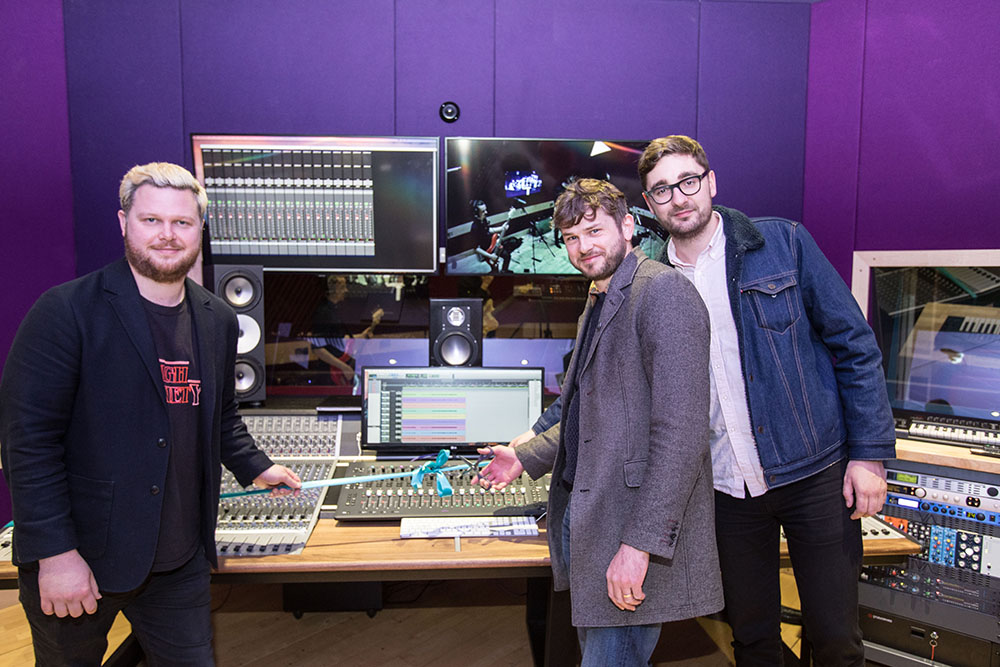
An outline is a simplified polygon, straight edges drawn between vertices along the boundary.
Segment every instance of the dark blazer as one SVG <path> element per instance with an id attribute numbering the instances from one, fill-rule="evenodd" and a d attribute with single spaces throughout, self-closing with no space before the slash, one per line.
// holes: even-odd
<path id="1" fill-rule="evenodd" d="M 12 496 L 14 520 L 14 563 L 25 564 L 76 548 L 91 567 L 101 591 L 118 592 L 135 589 L 150 572 L 157 543 L 163 489 L 171 444 L 165 397 L 152 336 L 137 285 L 124 258 L 100 270 L 54 288 L 42 295 L 26 316 L 15 337 L 0 382 L 0 454 Z M 206 474 L 202 482 L 201 532 L 206 553 L 215 564 L 214 539 L 222 461 L 242 484 L 248 484 L 272 463 L 256 446 L 237 412 L 234 381 L 237 328 L 235 313 L 221 300 L 188 279 L 185 290 L 194 322 L 202 381 L 199 430 Z"/>
<path id="2" fill-rule="evenodd" d="M 709 317 L 695 287 L 676 270 L 649 259 L 638 249 L 627 255 L 611 279 L 595 334 L 585 359 L 573 354 L 564 383 L 564 405 L 568 405 L 577 379 L 580 393 L 579 446 L 570 515 L 572 566 L 568 572 L 562 556 L 562 524 L 570 493 L 560 484 L 553 484 L 549 497 L 548 534 L 555 589 L 572 591 L 572 624 L 586 627 L 648 624 L 694 617 L 721 610 L 723 601 L 714 527 L 714 497 L 709 446 Z M 607 596 L 606 570 L 622 542 L 652 555 L 643 588 L 647 598 L 634 612 L 620 611 Z M 553 480 L 560 480 L 565 462 L 561 422 L 516 449 L 519 460 L 534 479 L 553 469 Z M 585 319 L 592 306 L 588 303 L 578 327 L 578 343 Z"/>

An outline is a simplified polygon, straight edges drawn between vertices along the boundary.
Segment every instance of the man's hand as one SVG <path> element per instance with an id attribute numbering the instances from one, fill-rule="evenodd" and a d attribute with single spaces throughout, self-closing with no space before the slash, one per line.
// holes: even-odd
<path id="1" fill-rule="evenodd" d="M 489 454 L 491 449 L 495 458 L 473 478 L 472 483 L 478 483 L 484 488 L 495 488 L 501 491 L 512 481 L 518 478 L 524 470 L 512 447 L 499 445 L 488 448 L 483 448 L 476 450 L 481 454 Z"/>
<path id="2" fill-rule="evenodd" d="M 843 484 L 843 495 L 848 508 L 853 505 L 855 509 L 851 516 L 852 520 L 867 516 L 872 516 L 881 509 L 885 501 L 887 492 L 886 475 L 882 462 L 874 461 L 853 460 L 848 462 Z"/>
<path id="3" fill-rule="evenodd" d="M 512 439 L 509 444 L 510 447 L 516 447 L 527 442 L 536 436 L 535 432 L 531 429 L 528 430 Z"/>
<path id="4" fill-rule="evenodd" d="M 642 603 L 645 597 L 642 587 L 648 568 L 649 558 L 648 552 L 639 550 L 623 543 L 607 569 L 606 575 L 608 595 L 615 606 L 622 610 L 635 611 L 638 605 Z"/>
<path id="5" fill-rule="evenodd" d="M 259 488 L 271 488 L 273 495 L 286 495 L 299 492 L 297 491 L 301 486 L 301 480 L 294 472 L 284 466 L 278 464 L 274 464 L 253 480 L 253 484 Z"/>
<path id="6" fill-rule="evenodd" d="M 39 560 L 38 584 L 40 596 L 41 611 L 48 615 L 80 617 L 83 613 L 92 614 L 97 611 L 97 601 L 102 597 L 90 567 L 74 548 L 73 550 L 57 555 Z"/>

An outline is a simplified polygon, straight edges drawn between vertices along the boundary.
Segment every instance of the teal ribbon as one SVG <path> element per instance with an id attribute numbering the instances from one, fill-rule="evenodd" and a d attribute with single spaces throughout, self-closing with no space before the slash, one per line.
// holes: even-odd
<path id="1" fill-rule="evenodd" d="M 424 464 L 411 473 L 411 485 L 415 490 L 420 488 L 425 474 L 435 474 L 435 480 L 438 493 L 441 497 L 448 497 L 453 495 L 453 488 L 445 475 L 440 473 L 445 472 L 444 467 L 449 459 L 449 451 L 442 449 L 434 460 Z M 468 468 L 464 464 L 461 468 Z"/>
<path id="2" fill-rule="evenodd" d="M 453 495 L 453 490 L 450 483 L 443 473 L 468 470 L 473 466 L 463 463 L 446 467 L 441 467 L 448 461 L 449 455 L 448 450 L 440 450 L 436 458 L 412 472 L 391 473 L 334 479 L 308 481 L 301 484 L 301 489 L 321 488 L 410 477 L 413 488 L 419 488 L 425 474 L 435 474 L 436 485 L 439 493 L 443 496 Z M 270 493 L 272 488 L 254 489 L 220 494 L 220 499 Z M 484 467 L 488 462 L 483 461 L 479 465 Z"/>

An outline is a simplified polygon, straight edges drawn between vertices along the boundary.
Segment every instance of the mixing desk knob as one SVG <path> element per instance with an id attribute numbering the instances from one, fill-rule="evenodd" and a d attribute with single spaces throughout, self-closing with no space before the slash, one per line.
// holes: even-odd
<path id="1" fill-rule="evenodd" d="M 919 498 L 923 498 L 925 497 L 927 493 L 925 489 L 921 487 L 919 487 L 914 490 L 914 496 L 918 497 Z"/>

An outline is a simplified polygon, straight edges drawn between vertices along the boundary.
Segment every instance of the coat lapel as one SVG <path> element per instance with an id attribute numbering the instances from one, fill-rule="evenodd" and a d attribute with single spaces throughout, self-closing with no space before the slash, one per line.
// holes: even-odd
<path id="1" fill-rule="evenodd" d="M 609 324 L 617 314 L 625 299 L 624 290 L 630 286 L 640 263 L 647 259 L 643 251 L 637 248 L 626 255 L 612 277 L 607 290 L 603 307 L 592 340 L 589 344 L 586 358 L 580 367 L 581 371 L 589 366 L 602 337 Z M 586 318 L 581 318 L 581 328 L 586 325 Z M 577 333 L 577 344 L 579 344 L 581 331 Z M 591 307 L 589 301 L 585 313 L 589 311 Z"/>
<path id="2" fill-rule="evenodd" d="M 145 367 L 160 399 L 165 407 L 166 401 L 156 351 L 145 310 L 134 278 L 125 258 L 108 267 L 104 275 L 103 287 L 108 301 Z"/>
<path id="3" fill-rule="evenodd" d="M 201 403 L 199 411 L 203 442 L 211 442 L 211 431 L 214 413 L 216 370 L 219 366 L 216 357 L 218 348 L 217 343 L 218 332 L 209 294 L 195 285 L 192 281 L 188 280 L 186 286 L 186 292 L 191 310 L 199 357 L 198 361 L 202 380 Z"/>

